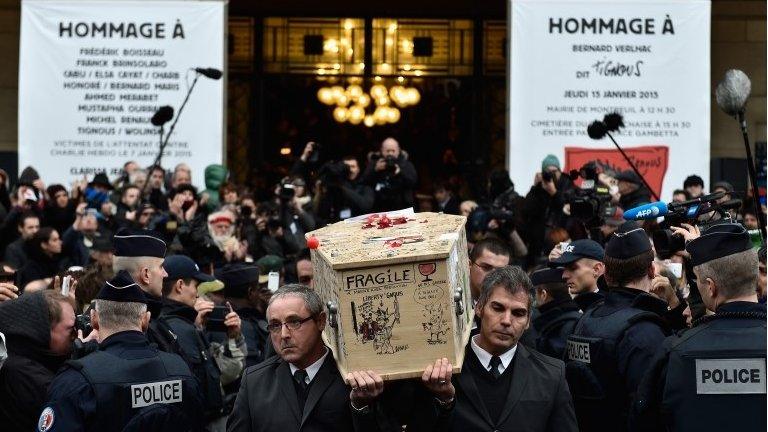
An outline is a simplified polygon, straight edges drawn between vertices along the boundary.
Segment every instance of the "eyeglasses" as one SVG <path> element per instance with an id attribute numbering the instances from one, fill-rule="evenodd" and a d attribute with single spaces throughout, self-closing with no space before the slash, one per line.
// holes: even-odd
<path id="1" fill-rule="evenodd" d="M 470 262 L 485 272 L 489 272 L 497 268 L 489 264 L 477 264 L 476 262 L 472 261 Z"/>
<path id="2" fill-rule="evenodd" d="M 296 319 L 290 320 L 286 322 L 273 322 L 268 324 L 267 327 L 268 331 L 272 333 L 277 333 L 281 331 L 283 326 L 287 327 L 289 331 L 298 330 L 302 324 L 314 318 L 314 315 L 311 315 L 303 319 Z"/>

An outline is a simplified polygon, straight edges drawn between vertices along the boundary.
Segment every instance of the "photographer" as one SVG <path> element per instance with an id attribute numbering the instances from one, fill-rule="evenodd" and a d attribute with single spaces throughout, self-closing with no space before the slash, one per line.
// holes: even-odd
<path id="1" fill-rule="evenodd" d="M 360 174 L 360 169 L 357 159 L 352 156 L 347 156 L 340 162 L 328 162 L 319 169 L 315 203 L 315 214 L 319 227 L 352 217 L 368 213 L 372 210 L 375 196 L 372 188 L 363 183 Z"/>
<path id="2" fill-rule="evenodd" d="M 277 201 L 278 203 L 277 218 L 282 228 L 282 236 L 292 253 L 306 247 L 306 241 L 304 234 L 315 229 L 315 220 L 312 214 L 304 210 L 300 200 L 296 197 L 296 189 L 292 183 L 285 181 L 276 189 Z"/>
<path id="3" fill-rule="evenodd" d="M 415 168 L 408 158 L 406 152 L 402 151 L 398 142 L 390 136 L 381 143 L 380 152 L 372 154 L 369 158 L 369 163 L 363 176 L 363 182 L 374 188 L 375 196 L 374 211 L 389 211 L 412 207 L 414 203 L 413 190 L 416 186 L 418 180 Z"/>
<path id="4" fill-rule="evenodd" d="M 566 217 L 563 211 L 566 199 L 567 192 L 573 188 L 571 180 L 562 174 L 559 159 L 555 156 L 550 154 L 542 160 L 541 171 L 535 174 L 534 183 L 525 198 L 523 209 L 523 218 L 525 222 L 529 252 L 528 257 L 528 264 L 533 265 L 540 257 L 544 248 L 544 241 L 547 229 L 555 227 L 564 227 L 566 223 Z"/>
<path id="5" fill-rule="evenodd" d="M 163 307 L 160 317 L 170 328 L 178 338 L 184 358 L 198 382 L 204 398 L 205 418 L 208 423 L 208 430 L 224 430 L 223 393 L 220 371 L 206 330 L 213 327 L 208 325 L 214 323 L 213 304 L 207 304 L 196 311 L 198 296 L 198 284 L 216 280 L 211 276 L 200 272 L 198 267 L 188 256 L 176 255 L 167 258 L 163 265 L 168 275 L 163 282 Z M 222 314 L 223 321 L 217 323 L 226 330 L 229 339 L 234 341 L 235 345 L 242 345 L 243 341 L 240 318 L 230 307 L 228 314 Z"/>

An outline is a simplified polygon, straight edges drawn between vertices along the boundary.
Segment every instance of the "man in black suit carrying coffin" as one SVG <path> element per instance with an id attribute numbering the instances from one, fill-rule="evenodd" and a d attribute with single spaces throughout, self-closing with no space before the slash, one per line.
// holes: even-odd
<path id="1" fill-rule="evenodd" d="M 545 356 L 518 343 L 519 339 L 530 323 L 531 299 L 529 293 L 532 287 L 530 280 L 523 270 L 515 266 L 507 266 L 490 271 L 483 282 L 482 291 L 475 308 L 475 312 L 483 322 L 478 334 L 472 337 L 467 347 L 461 374 L 453 376 L 450 384 L 455 388 L 455 397 L 450 405 L 444 407 L 434 430 L 445 431 L 473 431 L 486 430 L 507 431 L 577 431 L 577 426 L 574 411 L 562 361 Z"/>
<path id="2" fill-rule="evenodd" d="M 374 416 L 368 405 L 383 391 L 383 382 L 380 376 L 371 372 L 354 372 L 359 379 L 351 392 L 342 379 L 331 352 L 323 343 L 321 333 L 326 324 L 326 316 L 321 299 L 314 291 L 303 285 L 294 284 L 280 287 L 271 298 L 267 309 L 268 329 L 277 355 L 247 369 L 244 373 L 233 411 L 228 421 L 227 431 L 279 432 L 350 431 L 377 431 Z"/>

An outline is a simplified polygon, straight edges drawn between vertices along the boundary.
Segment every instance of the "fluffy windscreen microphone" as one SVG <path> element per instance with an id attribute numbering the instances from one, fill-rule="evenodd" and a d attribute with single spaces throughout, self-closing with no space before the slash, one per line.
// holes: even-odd
<path id="1" fill-rule="evenodd" d="M 617 113 L 611 113 L 605 115 L 603 121 L 606 127 L 607 131 L 612 132 L 618 131 L 620 127 L 621 128 L 625 126 L 623 122 L 623 118 L 621 114 Z"/>
<path id="2" fill-rule="evenodd" d="M 746 103 L 751 91 L 751 81 L 743 71 L 735 69 L 731 69 L 726 72 L 722 81 L 717 85 L 715 93 L 717 105 L 726 113 L 733 116 L 743 113 Z"/>
<path id="3" fill-rule="evenodd" d="M 596 140 L 601 139 L 605 136 L 608 131 L 605 123 L 601 121 L 596 120 L 588 126 L 587 130 L 589 137 Z"/>
<path id="4" fill-rule="evenodd" d="M 173 118 L 174 113 L 174 109 L 170 106 L 161 106 L 154 114 L 151 119 L 151 123 L 155 126 L 161 126 L 163 125 Z"/>

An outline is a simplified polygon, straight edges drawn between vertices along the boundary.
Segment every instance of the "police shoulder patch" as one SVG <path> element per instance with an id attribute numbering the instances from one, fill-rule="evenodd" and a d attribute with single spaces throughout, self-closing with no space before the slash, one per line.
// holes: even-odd
<path id="1" fill-rule="evenodd" d="M 38 432 L 44 432 L 50 430 L 54 423 L 54 410 L 50 407 L 46 407 L 42 412 L 38 421 Z"/>

